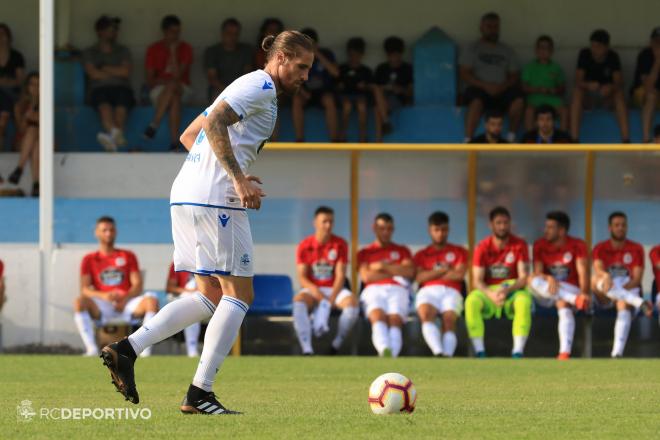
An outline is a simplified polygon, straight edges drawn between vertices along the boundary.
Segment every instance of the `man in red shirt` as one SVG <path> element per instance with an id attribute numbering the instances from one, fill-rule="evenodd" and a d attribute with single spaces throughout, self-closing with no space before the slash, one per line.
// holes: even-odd
<path id="1" fill-rule="evenodd" d="M 0 261 L 0 311 L 1 311 L 3 307 L 6 300 L 5 293 L 4 269 L 4 265 L 1 259 Z"/>
<path id="2" fill-rule="evenodd" d="M 465 303 L 465 315 L 467 330 L 477 357 L 485 357 L 484 334 L 484 319 L 500 318 L 503 310 L 506 317 L 513 320 L 512 332 L 513 336 L 512 358 L 521 358 L 531 327 L 532 296 L 526 289 L 527 280 L 528 248 L 525 241 L 511 233 L 511 217 L 507 208 L 497 207 L 489 213 L 490 227 L 493 234 L 480 242 L 475 249 L 473 259 L 473 280 L 474 290 L 467 297 Z"/>
<path id="3" fill-rule="evenodd" d="M 191 98 L 193 92 L 190 86 L 190 69 L 193 59 L 193 50 L 191 45 L 180 40 L 181 22 L 177 16 L 169 15 L 164 17 L 161 23 L 161 29 L 163 33 L 163 39 L 152 44 L 147 49 L 145 66 L 146 72 L 146 83 L 150 90 L 149 96 L 155 108 L 153 119 L 143 134 L 148 139 L 153 139 L 164 115 L 169 111 L 170 150 L 178 150 L 182 105 Z"/>
<path id="4" fill-rule="evenodd" d="M 398 356 L 402 347 L 402 327 L 408 314 L 409 304 L 410 285 L 415 275 L 415 269 L 411 253 L 407 247 L 393 243 L 394 223 L 392 216 L 386 213 L 380 213 L 375 218 L 373 228 L 376 240 L 358 253 L 358 266 L 360 278 L 365 287 L 361 295 L 361 300 L 364 306 L 366 314 L 372 326 L 372 343 L 380 356 Z"/>
<path id="5" fill-rule="evenodd" d="M 348 258 L 348 247 L 345 240 L 332 234 L 334 219 L 334 210 L 325 206 L 320 206 L 315 212 L 313 225 L 316 233 L 305 238 L 298 246 L 296 257 L 298 279 L 302 289 L 293 299 L 293 311 L 294 327 L 304 356 L 313 354 L 312 341 L 312 324 L 314 335 L 318 337 L 328 332 L 328 321 L 331 309 L 335 307 L 342 310 L 339 318 L 337 335 L 332 342 L 331 353 L 336 354 L 355 323 L 359 313 L 358 304 L 354 295 L 345 287 Z M 310 320 L 310 311 L 313 311 L 313 319 Z"/>
<path id="6" fill-rule="evenodd" d="M 463 300 L 461 293 L 467 267 L 468 251 L 463 247 L 448 243 L 449 229 L 449 216 L 443 212 L 434 212 L 428 219 L 428 231 L 433 243 L 415 254 L 414 261 L 417 271 L 416 280 L 420 287 L 417 293 L 415 305 L 422 324 L 422 333 L 425 341 L 435 356 L 453 356 L 457 343 L 455 332 L 455 324 L 463 309 Z M 436 322 L 437 315 L 441 314 L 442 326 L 442 337 Z"/>
<path id="7" fill-rule="evenodd" d="M 175 296 L 177 299 L 197 294 L 201 294 L 198 289 L 194 274 L 187 272 L 175 272 L 174 263 L 171 263 L 166 286 L 166 291 Z M 198 345 L 198 341 L 201 328 L 201 322 L 196 322 L 187 327 L 183 330 L 188 357 L 195 357 L 199 356 Z"/>
<path id="8" fill-rule="evenodd" d="M 590 301 L 588 263 L 588 254 L 586 243 L 582 240 L 569 236 L 570 218 L 564 211 L 551 211 L 546 216 L 544 236 L 535 242 L 533 250 L 533 273 L 529 281 L 529 288 L 539 304 L 546 307 L 556 306 L 558 313 L 558 329 L 560 345 L 558 359 L 565 360 L 570 358 L 575 327 L 575 320 L 572 307 L 581 310 L 587 310 Z"/>
<path id="9" fill-rule="evenodd" d="M 654 275 L 655 285 L 655 294 L 656 308 L 660 311 L 660 295 L 657 294 L 660 289 L 660 245 L 657 245 L 651 250 L 649 255 Z"/>
<path id="10" fill-rule="evenodd" d="M 111 217 L 101 217 L 96 222 L 95 235 L 99 243 L 99 250 L 88 254 L 83 259 L 81 265 L 80 285 L 81 295 L 74 300 L 74 320 L 86 348 L 85 356 L 98 356 L 98 347 L 95 340 L 93 320 L 100 325 L 118 319 L 129 323 L 133 318 L 142 318 L 145 324 L 158 311 L 157 297 L 142 295 L 142 279 L 136 257 L 131 251 L 115 248 L 116 231 L 115 222 Z M 150 350 L 146 352 L 143 356 L 150 355 Z"/>
<path id="11" fill-rule="evenodd" d="M 592 289 L 600 305 L 607 307 L 616 306 L 617 316 L 615 324 L 613 348 L 611 353 L 612 357 L 622 357 L 627 340 L 634 312 L 641 309 L 648 315 L 652 314 L 652 305 L 641 297 L 640 290 L 644 267 L 644 251 L 641 245 L 627 239 L 627 215 L 622 212 L 613 212 L 608 219 L 610 238 L 597 244 L 592 252 L 593 264 Z"/>

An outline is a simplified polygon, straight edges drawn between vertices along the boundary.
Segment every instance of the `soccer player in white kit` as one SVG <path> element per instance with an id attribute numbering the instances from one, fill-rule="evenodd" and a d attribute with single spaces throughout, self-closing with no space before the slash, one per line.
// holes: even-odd
<path id="1" fill-rule="evenodd" d="M 180 408 L 185 414 L 236 414 L 220 404 L 212 391 L 215 376 L 233 344 L 253 296 L 253 251 L 247 209 L 259 209 L 264 193 L 257 184 L 261 183 L 258 177 L 247 175 L 246 171 L 272 133 L 277 117 L 277 96 L 282 93 L 294 94 L 306 80 L 314 58 L 313 43 L 307 36 L 295 31 L 285 31 L 275 36 L 267 36 L 261 46 L 268 55 L 265 68 L 242 76 L 229 85 L 208 108 L 189 125 L 181 136 L 181 142 L 190 151 L 172 187 L 171 206 L 175 270 L 194 273 L 200 293 L 169 303 L 150 322 L 122 341 L 103 348 L 101 356 L 109 369 L 116 388 L 131 402 L 138 403 L 139 399 L 134 380 L 134 363 L 137 355 L 147 347 L 172 335 L 193 323 L 210 318 L 198 367 Z"/>

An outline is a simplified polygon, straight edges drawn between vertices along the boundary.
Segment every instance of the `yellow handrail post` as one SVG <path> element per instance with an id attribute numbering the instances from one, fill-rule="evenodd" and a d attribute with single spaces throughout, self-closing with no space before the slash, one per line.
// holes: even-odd
<path id="1" fill-rule="evenodd" d="M 472 290 L 472 265 L 471 263 L 476 241 L 476 215 L 477 193 L 477 152 L 475 151 L 468 152 L 467 189 L 467 196 L 468 200 L 467 209 L 467 214 L 468 222 L 467 227 L 469 256 L 468 273 L 468 292 Z"/>
<path id="2" fill-rule="evenodd" d="M 359 244 L 359 172 L 360 152 L 352 150 L 350 160 L 350 202 L 351 248 L 351 286 L 353 291 L 356 296 L 359 292 L 358 279 L 357 256 Z"/>

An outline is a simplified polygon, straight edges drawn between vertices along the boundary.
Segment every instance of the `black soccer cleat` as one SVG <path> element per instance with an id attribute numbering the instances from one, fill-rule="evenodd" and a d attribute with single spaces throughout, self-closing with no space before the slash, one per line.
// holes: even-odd
<path id="1" fill-rule="evenodd" d="M 134 404 L 139 403 L 139 396 L 136 387 L 134 377 L 134 364 L 136 359 L 136 355 L 126 337 L 122 340 L 102 348 L 100 357 L 103 359 L 103 364 L 109 369 L 113 384 L 116 388 L 126 399 Z"/>
<path id="2" fill-rule="evenodd" d="M 185 414 L 221 415 L 232 415 L 243 414 L 240 412 L 234 411 L 226 409 L 216 398 L 214 393 L 205 391 L 191 384 L 186 395 L 183 400 L 180 407 L 181 412 Z"/>

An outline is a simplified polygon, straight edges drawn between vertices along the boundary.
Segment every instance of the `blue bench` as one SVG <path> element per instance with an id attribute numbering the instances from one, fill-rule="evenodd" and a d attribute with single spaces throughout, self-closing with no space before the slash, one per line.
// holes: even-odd
<path id="1" fill-rule="evenodd" d="M 292 312 L 292 299 L 294 293 L 291 278 L 286 275 L 255 275 L 253 281 L 255 295 L 253 303 L 250 307 L 248 314 L 260 316 L 290 316 Z"/>

